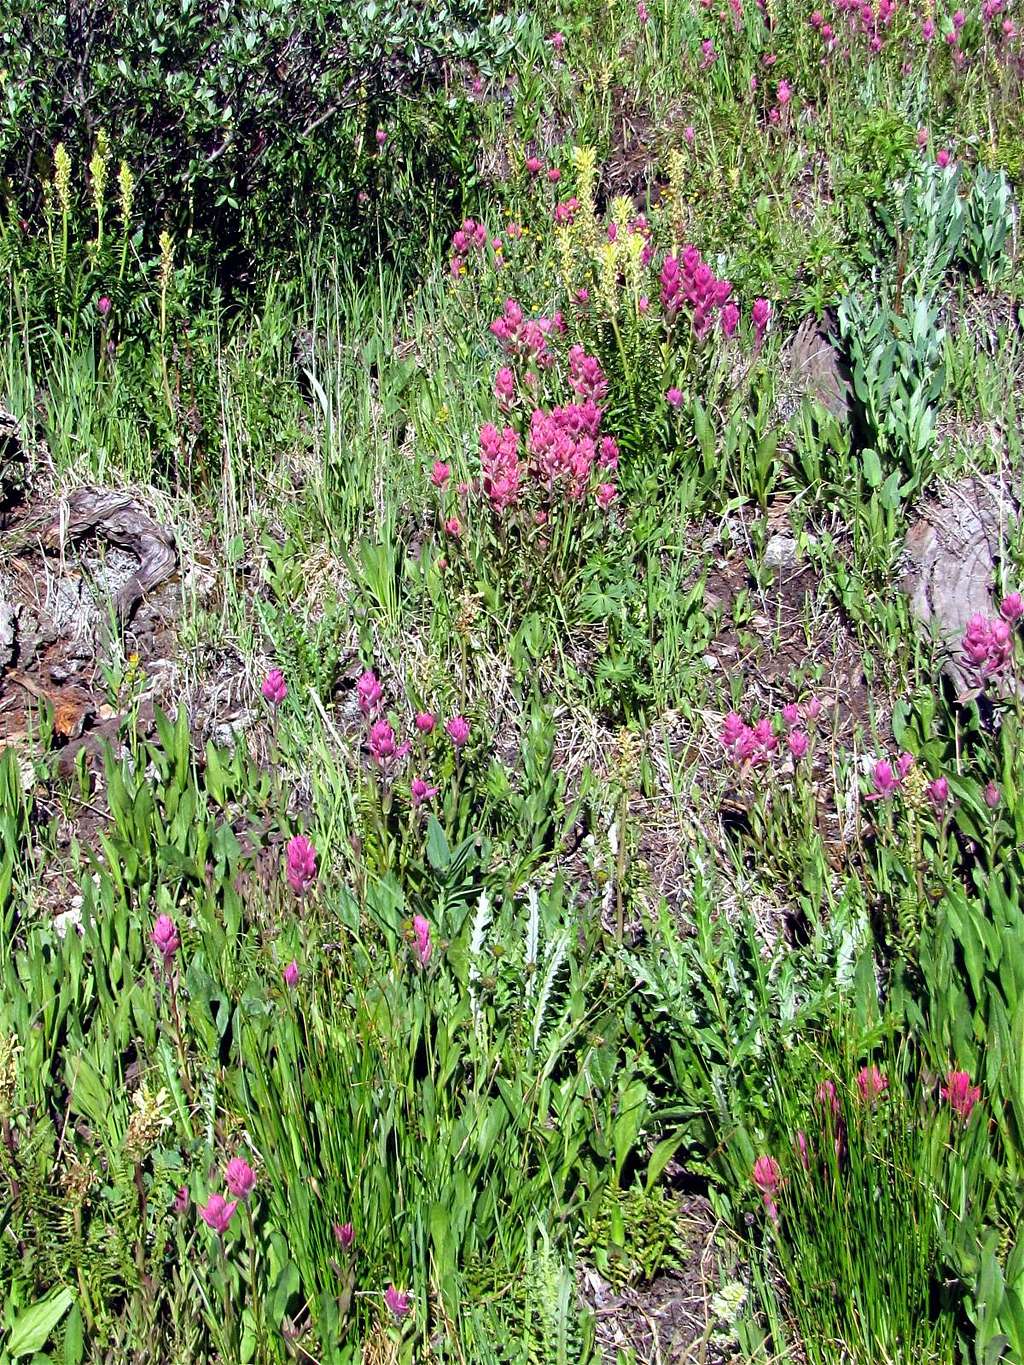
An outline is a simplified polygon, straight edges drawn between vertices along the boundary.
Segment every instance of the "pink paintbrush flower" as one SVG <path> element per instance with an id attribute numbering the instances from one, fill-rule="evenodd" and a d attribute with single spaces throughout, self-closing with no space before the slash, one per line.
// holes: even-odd
<path id="1" fill-rule="evenodd" d="M 237 1208 L 237 1201 L 228 1202 L 220 1193 L 214 1193 L 209 1196 L 207 1204 L 198 1206 L 199 1215 L 207 1225 L 218 1235 L 222 1235 L 227 1229 Z"/>

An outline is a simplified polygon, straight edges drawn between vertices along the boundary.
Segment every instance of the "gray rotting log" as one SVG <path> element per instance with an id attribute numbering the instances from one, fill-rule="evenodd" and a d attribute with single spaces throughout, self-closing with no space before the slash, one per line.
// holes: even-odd
<path id="1" fill-rule="evenodd" d="M 969 695 L 976 682 L 960 648 L 964 633 L 973 614 L 991 617 L 997 612 L 997 570 L 1007 542 L 1011 522 L 1018 516 L 1018 503 L 1009 490 L 995 479 L 975 476 L 948 487 L 926 504 L 918 521 L 909 530 L 904 544 L 909 567 L 902 586 L 910 601 L 913 616 L 931 631 L 945 651 L 944 670 L 961 696 Z"/>
<path id="2" fill-rule="evenodd" d="M 851 415 L 850 379 L 827 328 L 818 323 L 814 317 L 808 317 L 801 323 L 785 351 L 790 377 L 800 391 L 817 400 L 839 421 L 848 423 Z"/>
<path id="3" fill-rule="evenodd" d="M 160 584 L 170 577 L 177 569 L 177 553 L 173 534 L 151 518 L 130 495 L 103 489 L 84 487 L 77 490 L 62 503 L 57 515 L 41 534 L 41 541 L 45 549 L 62 552 L 67 545 L 92 535 L 104 538 L 113 545 L 135 556 L 139 561 L 139 568 L 116 594 L 114 604 L 120 622 L 127 625 L 139 603 Z"/>

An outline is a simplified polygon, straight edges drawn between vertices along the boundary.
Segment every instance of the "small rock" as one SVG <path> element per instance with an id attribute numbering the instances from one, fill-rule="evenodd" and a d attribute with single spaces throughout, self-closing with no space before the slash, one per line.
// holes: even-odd
<path id="1" fill-rule="evenodd" d="M 0 598 L 0 670 L 8 668 L 13 663 L 15 651 L 16 627 L 16 614 L 13 605 L 4 598 Z"/>
<path id="2" fill-rule="evenodd" d="M 798 560 L 798 544 L 796 538 L 779 532 L 766 543 L 764 554 L 764 562 L 766 566 L 776 568 L 786 568 L 795 567 Z"/>

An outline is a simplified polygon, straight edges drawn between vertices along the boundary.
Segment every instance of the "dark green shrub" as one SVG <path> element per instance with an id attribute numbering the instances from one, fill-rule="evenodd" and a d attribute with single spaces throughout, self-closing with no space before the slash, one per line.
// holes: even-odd
<path id="1" fill-rule="evenodd" d="M 109 131 L 116 158 L 127 160 L 137 179 L 144 220 L 218 244 L 219 257 L 232 246 L 267 249 L 293 242 L 297 226 L 344 225 L 356 212 L 360 188 L 379 196 L 385 172 L 403 164 L 401 130 L 409 131 L 410 170 L 430 155 L 430 137 L 421 119 L 408 117 L 409 105 L 435 91 L 458 62 L 488 71 L 514 44 L 518 26 L 489 0 L 436 0 L 428 6 L 397 0 L 177 0 L 164 4 L 125 5 L 116 0 L 0 1 L 0 100 L 0 175 L 21 216 L 32 219 L 40 182 L 50 178 L 54 147 L 62 142 L 76 168 L 89 161 L 101 129 Z M 377 127 L 387 129 L 388 142 L 378 148 Z"/>

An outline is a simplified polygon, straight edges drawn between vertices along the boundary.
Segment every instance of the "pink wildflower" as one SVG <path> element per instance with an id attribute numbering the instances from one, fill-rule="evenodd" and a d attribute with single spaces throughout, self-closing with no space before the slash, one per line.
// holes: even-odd
<path id="1" fill-rule="evenodd" d="M 983 793 L 984 800 L 989 809 L 994 810 L 999 806 L 1001 799 L 1001 793 L 994 781 L 989 781 L 986 786 Z"/>
<path id="2" fill-rule="evenodd" d="M 795 1136 L 795 1145 L 801 1164 L 805 1171 L 810 1169 L 809 1152 L 809 1148 L 806 1136 L 803 1130 L 798 1130 Z"/>
<path id="3" fill-rule="evenodd" d="M 961 643 L 963 653 L 983 679 L 1000 672 L 1009 663 L 1012 656 L 1013 642 L 1012 632 L 1007 619 L 989 619 L 977 612 L 970 618 Z"/>
<path id="4" fill-rule="evenodd" d="M 800 717 L 800 710 L 797 704 L 792 702 L 783 706 L 781 713 L 783 720 L 787 727 L 792 728 L 798 724 Z"/>
<path id="5" fill-rule="evenodd" d="M 753 1182 L 761 1194 L 764 1206 L 770 1217 L 777 1222 L 777 1208 L 775 1197 L 781 1188 L 782 1180 L 781 1168 L 775 1158 L 763 1154 L 755 1160 L 752 1176 Z"/>
<path id="6" fill-rule="evenodd" d="M 872 1104 L 888 1089 L 888 1080 L 874 1065 L 862 1067 L 857 1077 L 857 1082 L 861 1097 L 865 1103 Z"/>
<path id="7" fill-rule="evenodd" d="M 1024 614 L 1024 599 L 1019 592 L 1014 591 L 1004 596 L 1000 604 L 1000 613 L 1004 620 L 1011 623 L 1017 622 Z"/>
<path id="8" fill-rule="evenodd" d="M 388 1308 L 396 1318 L 401 1319 L 408 1314 L 410 1306 L 409 1294 L 396 1289 L 393 1284 L 384 1292 L 384 1298 Z"/>
<path id="9" fill-rule="evenodd" d="M 283 970 L 282 974 L 284 982 L 290 989 L 294 989 L 298 983 L 300 974 L 297 962 L 294 958 Z"/>
<path id="10" fill-rule="evenodd" d="M 677 387 L 673 386 L 666 391 L 665 398 L 670 407 L 676 408 L 680 407 L 683 401 L 683 395 L 681 390 Z"/>
<path id="11" fill-rule="evenodd" d="M 171 1206 L 172 1212 L 179 1216 L 187 1212 L 190 1205 L 190 1196 L 188 1188 L 185 1185 L 178 1188 Z"/>
<path id="12" fill-rule="evenodd" d="M 521 477 L 521 469 L 518 456 L 518 435 L 512 427 L 506 427 L 500 433 L 493 424 L 488 423 L 481 427 L 479 435 L 484 491 L 494 509 L 501 512 L 517 501 Z"/>
<path id="13" fill-rule="evenodd" d="M 288 689 L 283 672 L 278 668 L 273 668 L 268 673 L 262 685 L 262 694 L 265 700 L 272 705 L 279 706 L 286 698 Z"/>
<path id="14" fill-rule="evenodd" d="M 97 309 L 101 317 L 105 319 L 108 315 L 111 309 L 111 299 L 107 296 L 101 296 L 98 300 L 97 305 Z"/>
<path id="15" fill-rule="evenodd" d="M 873 799 L 884 799 L 893 795 L 899 789 L 900 781 L 889 762 L 885 760 L 880 760 L 875 763 L 872 773 L 873 793 Z"/>
<path id="16" fill-rule="evenodd" d="M 614 484 L 604 483 L 599 485 L 596 491 L 596 500 L 599 506 L 603 510 L 607 510 L 618 495 Z"/>
<path id="17" fill-rule="evenodd" d="M 935 810 L 941 812 L 945 807 L 949 794 L 949 784 L 946 776 L 940 776 L 931 782 L 927 788 L 927 795 Z"/>
<path id="18" fill-rule="evenodd" d="M 535 156 L 531 156 L 525 160 L 525 167 L 528 173 L 532 177 L 536 177 L 543 168 L 543 164 L 541 160 Z"/>
<path id="19" fill-rule="evenodd" d="M 181 945 L 176 926 L 172 918 L 166 915 L 159 915 L 156 920 L 151 935 L 151 940 L 164 959 L 165 966 L 169 966 L 171 961 Z"/>
<path id="20" fill-rule="evenodd" d="M 439 788 L 429 786 L 424 779 L 417 777 L 411 781 L 411 795 L 414 808 L 437 795 Z"/>
<path id="21" fill-rule="evenodd" d="M 499 404 L 504 409 L 511 405 L 515 397 L 515 377 L 511 368 L 504 366 L 498 370 L 495 379 L 495 394 Z"/>
<path id="22" fill-rule="evenodd" d="M 730 711 L 724 719 L 721 734 L 722 743 L 730 748 L 739 739 L 746 727 L 740 715 L 734 711 Z"/>
<path id="23" fill-rule="evenodd" d="M 447 533 L 454 538 L 460 538 L 462 529 L 461 523 L 457 517 L 454 516 L 447 519 L 444 524 L 444 528 Z"/>
<path id="24" fill-rule="evenodd" d="M 695 142 L 695 130 L 692 125 L 688 125 L 684 130 L 683 136 L 687 145 L 692 148 Z"/>
<path id="25" fill-rule="evenodd" d="M 951 154 L 949 150 L 945 148 L 940 148 L 936 155 L 936 163 L 941 169 L 945 169 L 950 164 L 951 158 Z"/>
<path id="26" fill-rule="evenodd" d="M 971 1078 L 967 1071 L 951 1071 L 946 1076 L 946 1085 L 940 1088 L 940 1096 L 948 1102 L 953 1110 L 962 1120 L 966 1121 L 981 1096 L 980 1087 L 971 1085 Z"/>
<path id="27" fill-rule="evenodd" d="M 286 873 L 289 886 L 296 895 L 304 894 L 315 879 L 317 870 L 316 851 L 312 843 L 304 836 L 298 835 L 290 839 L 286 847 Z"/>
<path id="28" fill-rule="evenodd" d="M 198 1210 L 201 1218 L 217 1235 L 223 1235 L 229 1225 L 237 1207 L 237 1201 L 228 1202 L 218 1193 L 214 1193 L 209 1196 L 206 1205 L 200 1205 Z"/>
<path id="29" fill-rule="evenodd" d="M 776 748 L 776 742 L 771 720 L 767 717 L 761 717 L 753 727 L 753 734 L 758 743 L 764 747 L 771 749 Z"/>
<path id="30" fill-rule="evenodd" d="M 354 1229 L 353 1224 L 349 1222 L 342 1224 L 336 1222 L 332 1224 L 332 1230 L 335 1237 L 342 1249 L 347 1250 L 351 1248 L 354 1242 Z"/>
<path id="31" fill-rule="evenodd" d="M 225 1179 L 229 1192 L 238 1199 L 245 1200 L 254 1188 L 256 1180 L 255 1173 L 247 1161 L 239 1157 L 234 1157 L 228 1162 L 225 1172 Z"/>
<path id="32" fill-rule="evenodd" d="M 391 760 L 401 757 L 407 750 L 406 746 L 399 747 L 392 727 L 386 719 L 379 719 L 370 728 L 368 739 L 368 746 L 371 757 L 382 767 L 387 765 Z"/>
<path id="33" fill-rule="evenodd" d="M 833 1117 L 838 1117 L 840 1113 L 840 1106 L 836 1086 L 832 1080 L 825 1080 L 819 1084 L 816 1090 L 816 1101 L 823 1108 L 830 1112 Z"/>
<path id="34" fill-rule="evenodd" d="M 734 334 L 738 325 L 740 317 L 740 311 L 736 303 L 728 302 L 721 312 L 721 323 L 723 334 L 730 339 Z"/>
<path id="35" fill-rule="evenodd" d="M 787 80 L 783 79 L 778 83 L 777 90 L 777 101 L 780 106 L 784 107 L 790 102 L 792 95 L 792 89 Z"/>
<path id="36" fill-rule="evenodd" d="M 431 931 L 429 921 L 423 916 L 418 914 L 413 917 L 414 951 L 422 967 L 427 967 L 432 954 Z"/>
<path id="37" fill-rule="evenodd" d="M 375 133 L 375 140 L 379 148 L 383 148 L 384 145 L 387 139 L 387 135 L 384 129 L 378 126 Z"/>
<path id="38" fill-rule="evenodd" d="M 795 729 L 790 732 L 787 742 L 790 752 L 796 761 L 802 758 L 807 754 L 809 742 L 808 737 L 805 732 Z"/>
<path id="39" fill-rule="evenodd" d="M 375 710 L 383 695 L 382 690 L 374 672 L 370 670 L 366 670 L 357 681 L 356 688 L 359 706 L 365 715 L 369 715 Z"/>
<path id="40" fill-rule="evenodd" d="M 468 741 L 470 730 L 468 723 L 461 715 L 457 715 L 446 722 L 445 729 L 455 747 L 462 748 Z"/>
<path id="41" fill-rule="evenodd" d="M 557 168 L 550 168 L 547 173 L 547 179 L 550 183 L 554 184 L 559 182 L 561 178 L 561 171 Z"/>
<path id="42" fill-rule="evenodd" d="M 415 725 L 418 731 L 423 734 L 430 734 L 433 730 L 436 724 L 436 718 L 432 713 L 422 712 L 415 715 Z"/>
<path id="43" fill-rule="evenodd" d="M 771 306 L 768 300 L 760 298 L 755 301 L 752 310 L 752 321 L 755 333 L 756 346 L 760 346 L 771 316 Z"/>
<path id="44" fill-rule="evenodd" d="M 431 482 L 437 488 L 442 489 L 446 487 L 451 477 L 451 469 L 450 465 L 437 459 L 433 465 L 431 475 Z"/>

